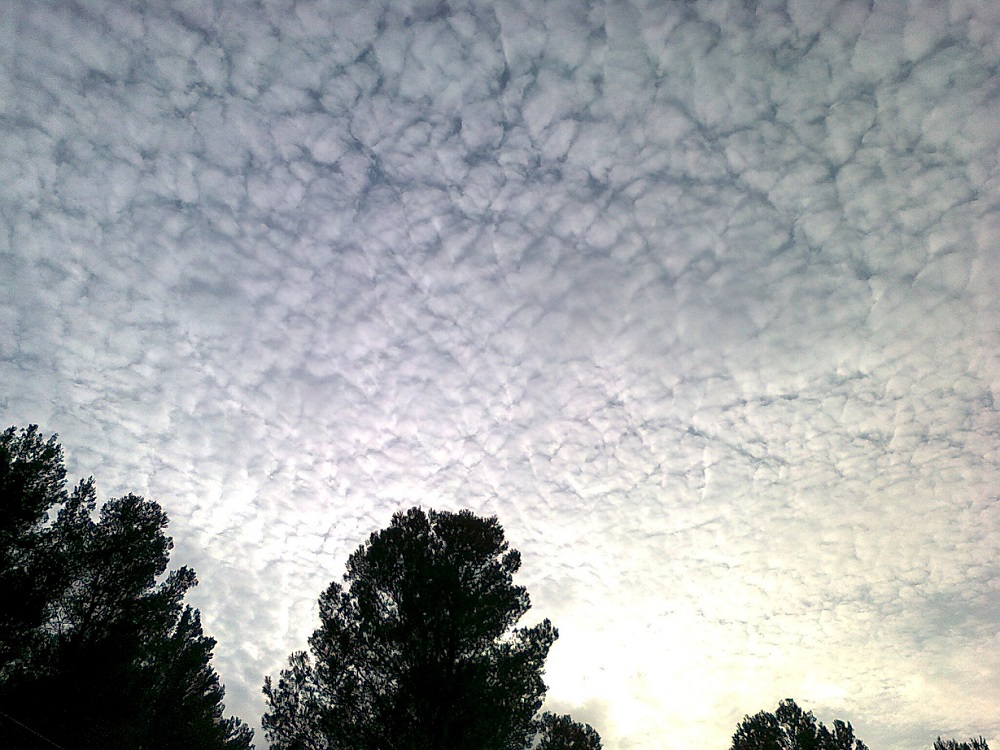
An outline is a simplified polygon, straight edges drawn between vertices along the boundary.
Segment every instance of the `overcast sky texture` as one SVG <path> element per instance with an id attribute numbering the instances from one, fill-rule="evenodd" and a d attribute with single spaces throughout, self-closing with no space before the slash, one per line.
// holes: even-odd
<path id="1" fill-rule="evenodd" d="M 61 436 L 72 478 L 94 474 L 103 497 L 134 491 L 161 502 L 173 521 L 174 563 L 194 566 L 202 583 L 192 596 L 214 638 L 229 711 L 258 726 L 264 673 L 274 674 L 317 624 L 316 598 L 366 536 L 412 505 L 497 515 L 525 560 L 519 580 L 534 597 L 529 622 L 551 617 L 562 633 L 548 661 L 549 706 L 595 724 L 609 749 L 726 748 L 738 720 L 791 696 L 825 722 L 846 718 L 874 750 L 926 750 L 938 735 L 1000 739 L 1000 167 L 1000 2 L 935 2 L 498 0 L 489 2 L 399 0 L 94 2 L 7 0 L 0 8 L 0 425 L 35 423 Z"/>

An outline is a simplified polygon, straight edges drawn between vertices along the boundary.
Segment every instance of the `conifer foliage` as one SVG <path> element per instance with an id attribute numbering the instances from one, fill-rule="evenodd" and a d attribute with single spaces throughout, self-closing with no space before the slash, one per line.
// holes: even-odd
<path id="1" fill-rule="evenodd" d="M 343 585 L 334 581 L 319 599 L 320 625 L 309 641 L 309 652 L 296 652 L 276 683 L 268 677 L 263 688 L 269 705 L 262 724 L 274 750 L 523 750 L 543 738 L 551 749 L 595 750 L 601 746 L 595 731 L 549 715 L 539 720 L 537 713 L 546 690 L 542 677 L 544 661 L 558 633 L 548 620 L 527 628 L 517 624 L 530 607 L 527 591 L 511 581 L 520 566 L 520 553 L 510 549 L 497 518 L 481 518 L 470 512 L 428 512 L 416 508 L 394 515 L 389 527 L 374 534 L 349 559 Z"/>
<path id="2" fill-rule="evenodd" d="M 536 722 L 536 741 L 532 746 L 534 750 L 601 750 L 602 746 L 600 735 L 591 725 L 574 721 L 569 715 L 561 715 L 545 712 Z"/>
<path id="3" fill-rule="evenodd" d="M 933 746 L 933 750 L 989 750 L 988 744 L 985 738 L 981 736 L 977 738 L 970 738 L 966 741 L 959 741 L 955 739 L 943 739 L 939 735 Z"/>
<path id="4" fill-rule="evenodd" d="M 182 602 L 186 594 L 197 582 L 194 572 L 185 566 L 167 573 L 172 540 L 164 533 L 169 519 L 158 504 L 133 495 L 111 500 L 98 509 L 94 480 L 82 480 L 70 494 L 66 491 L 62 453 L 55 436 L 45 441 L 34 426 L 21 430 L 10 428 L 0 435 L 0 588 L 5 606 L 0 619 L 0 746 L 15 748 L 143 749 L 244 750 L 251 748 L 252 731 L 237 719 L 223 717 L 223 687 L 210 663 L 215 642 L 203 633 L 198 612 Z"/>
<path id="5" fill-rule="evenodd" d="M 779 702 L 777 710 L 773 713 L 762 711 L 753 716 L 745 716 L 733 737 L 731 750 L 869 750 L 864 742 L 856 738 L 851 724 L 836 719 L 832 730 L 816 720 L 813 714 L 802 709 L 790 698 Z"/>

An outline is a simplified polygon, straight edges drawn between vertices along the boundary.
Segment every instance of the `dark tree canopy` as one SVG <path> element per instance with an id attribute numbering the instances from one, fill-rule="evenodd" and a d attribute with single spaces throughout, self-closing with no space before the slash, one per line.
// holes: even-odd
<path id="1" fill-rule="evenodd" d="M 943 740 L 940 735 L 934 743 L 933 750 L 989 750 L 988 744 L 984 737 L 975 738 L 971 738 L 967 741 L 958 741 L 954 739 Z"/>
<path id="2" fill-rule="evenodd" d="M 511 581 L 520 566 L 520 554 L 509 548 L 497 518 L 480 518 L 470 512 L 427 512 L 416 508 L 394 515 L 388 528 L 373 534 L 349 559 L 343 585 L 334 582 L 319 600 L 321 626 L 309 640 L 309 653 L 295 653 L 275 684 L 269 677 L 263 686 L 269 707 L 263 718 L 263 727 L 274 750 L 520 750 L 530 745 L 538 728 L 535 718 L 545 692 L 542 675 L 545 658 L 558 633 L 548 620 L 532 627 L 515 627 L 530 606 L 527 591 Z M 599 747 L 596 732 L 589 728 L 598 744 L 559 744 L 556 738 L 549 747 Z"/>
<path id="3" fill-rule="evenodd" d="M 64 503 L 67 499 L 62 451 L 54 435 L 46 442 L 33 426 L 19 432 L 12 427 L 0 434 L 0 601 L 3 605 L 0 609 L 0 684 L 26 658 L 32 641 L 43 622 L 46 600 L 52 590 L 60 585 L 49 548 L 51 541 L 45 529 L 48 510 Z"/>
<path id="4" fill-rule="evenodd" d="M 22 748 L 49 747 L 165 750 L 181 747 L 203 750 L 251 748 L 252 732 L 238 720 L 223 718 L 223 688 L 210 662 L 215 642 L 202 633 L 199 613 L 183 603 L 184 596 L 197 582 L 193 571 L 184 567 L 167 573 L 172 540 L 164 533 L 169 519 L 157 504 L 132 494 L 106 502 L 98 511 L 94 481 L 86 479 L 67 495 L 61 453 L 54 437 L 44 442 L 33 427 L 18 432 L 11 428 L 0 437 L 0 480 L 5 563 L 2 576 L 5 587 L 20 586 L 32 592 L 31 608 L 13 608 L 5 613 L 0 640 L 4 660 L 0 680 L 0 746 Z"/>
<path id="5" fill-rule="evenodd" d="M 867 750 L 866 745 L 859 739 L 855 738 L 851 724 L 835 719 L 832 731 L 816 720 L 811 712 L 804 712 L 791 698 L 780 701 L 777 710 L 773 713 L 763 711 L 753 716 L 745 716 L 733 737 L 731 750 Z"/>
<path id="6" fill-rule="evenodd" d="M 536 722 L 536 742 L 533 746 L 533 750 L 601 750 L 602 746 L 600 735 L 591 725 L 574 721 L 569 715 L 558 715 L 545 711 Z"/>

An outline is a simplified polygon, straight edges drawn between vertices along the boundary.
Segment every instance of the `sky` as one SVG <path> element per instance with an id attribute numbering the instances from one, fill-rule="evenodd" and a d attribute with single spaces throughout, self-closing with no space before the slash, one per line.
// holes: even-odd
<path id="1" fill-rule="evenodd" d="M 293 0 L 7 0 L 0 9 L 0 422 L 59 434 L 71 477 L 95 476 L 104 498 L 133 491 L 160 502 L 171 518 L 175 565 L 192 565 L 202 583 L 189 597 L 218 643 L 214 663 L 227 687 L 227 710 L 259 727 L 263 675 L 276 673 L 317 625 L 316 599 L 361 542 L 409 506 L 496 514 L 524 561 L 518 580 L 533 597 L 526 625 L 549 616 L 561 632 L 547 664 L 548 707 L 594 724 L 609 750 L 726 748 L 739 720 L 790 696 L 824 722 L 847 719 L 873 750 L 927 750 L 938 735 L 1000 740 L 1000 74 L 1000 4 L 987 0 L 836 2 L 825 0 L 617 1 Z"/>

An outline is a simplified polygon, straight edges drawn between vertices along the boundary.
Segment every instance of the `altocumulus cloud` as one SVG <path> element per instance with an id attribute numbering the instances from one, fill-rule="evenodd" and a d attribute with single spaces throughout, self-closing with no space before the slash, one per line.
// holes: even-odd
<path id="1" fill-rule="evenodd" d="M 4 424 L 35 422 L 60 433 L 75 475 L 96 474 L 106 494 L 140 491 L 162 502 L 173 520 L 177 559 L 200 572 L 196 601 L 213 636 L 231 710 L 256 723 L 260 683 L 315 626 L 314 599 L 360 541 L 398 509 L 414 504 L 498 514 L 523 559 L 535 617 L 551 616 L 563 632 L 548 668 L 551 704 L 597 724 L 609 748 L 725 746 L 738 718 L 791 695 L 826 720 L 843 715 L 873 747 L 916 750 L 940 734 L 980 734 L 1000 743 L 998 432 L 1000 213 L 1000 6 L 984 2 L 560 2 L 42 2 L 12 0 L 0 14 L 0 405 Z"/>

